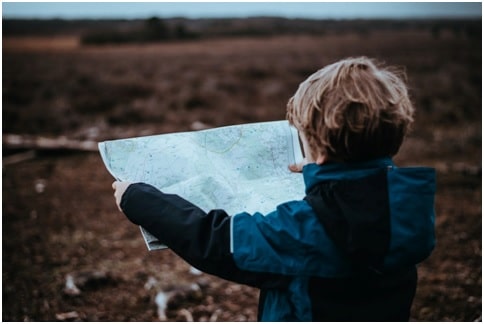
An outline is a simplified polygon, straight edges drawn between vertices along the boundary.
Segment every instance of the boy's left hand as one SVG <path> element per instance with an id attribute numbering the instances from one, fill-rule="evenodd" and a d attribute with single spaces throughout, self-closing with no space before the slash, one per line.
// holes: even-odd
<path id="1" fill-rule="evenodd" d="M 117 207 L 122 212 L 121 206 L 120 205 L 122 197 L 127 188 L 131 183 L 132 182 L 122 181 L 115 181 L 112 183 L 112 187 L 114 190 L 114 195 Z"/>

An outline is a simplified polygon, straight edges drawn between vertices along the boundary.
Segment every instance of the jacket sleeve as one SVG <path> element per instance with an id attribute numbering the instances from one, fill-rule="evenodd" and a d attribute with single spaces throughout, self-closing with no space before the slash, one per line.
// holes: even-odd
<path id="1" fill-rule="evenodd" d="M 286 287 L 290 281 L 290 277 L 286 276 L 263 272 L 255 272 L 242 270 L 237 267 L 230 251 L 230 217 L 224 210 L 212 210 L 207 213 L 179 196 L 163 193 L 151 185 L 139 183 L 129 185 L 123 196 L 121 202 L 121 208 L 130 221 L 145 228 L 191 265 L 207 273 L 218 276 L 224 279 L 261 288 L 279 288 Z"/>

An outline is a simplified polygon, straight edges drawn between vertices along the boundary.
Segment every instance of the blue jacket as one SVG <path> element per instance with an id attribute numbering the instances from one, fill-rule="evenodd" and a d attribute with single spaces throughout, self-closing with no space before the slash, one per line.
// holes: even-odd
<path id="1" fill-rule="evenodd" d="M 430 168 L 397 168 L 389 158 L 356 163 L 330 163 L 322 165 L 310 164 L 302 168 L 307 193 L 304 199 L 283 203 L 267 215 L 242 213 L 230 216 L 222 210 L 213 210 L 207 213 L 178 196 L 165 194 L 146 184 L 130 185 L 122 198 L 121 207 L 131 221 L 146 228 L 192 265 L 202 270 L 229 280 L 251 285 L 261 289 L 259 319 L 266 321 L 306 321 L 317 320 L 396 321 L 407 320 L 415 291 L 416 279 L 415 266 L 429 256 L 435 245 L 434 220 L 435 171 Z"/>

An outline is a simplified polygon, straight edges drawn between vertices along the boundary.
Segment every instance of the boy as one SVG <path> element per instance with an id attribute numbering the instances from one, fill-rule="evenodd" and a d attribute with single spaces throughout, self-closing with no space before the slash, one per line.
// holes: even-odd
<path id="1" fill-rule="evenodd" d="M 301 84 L 287 106 L 287 119 L 298 129 L 305 154 L 305 162 L 289 167 L 294 172 L 302 171 L 306 188 L 306 197 L 302 200 L 283 203 L 267 215 L 242 213 L 228 216 L 223 210 L 212 210 L 206 213 L 181 197 L 163 193 L 149 185 L 141 183 L 113 182 L 118 207 L 133 223 L 143 226 L 189 263 L 201 270 L 225 279 L 261 288 L 258 320 L 271 321 L 407 321 L 416 288 L 417 278 L 416 265 L 429 256 L 434 246 L 434 213 L 435 171 L 429 168 L 396 168 L 391 159 L 398 151 L 413 119 L 414 109 L 408 97 L 406 86 L 396 74 L 364 57 L 343 59 L 318 71 Z"/>

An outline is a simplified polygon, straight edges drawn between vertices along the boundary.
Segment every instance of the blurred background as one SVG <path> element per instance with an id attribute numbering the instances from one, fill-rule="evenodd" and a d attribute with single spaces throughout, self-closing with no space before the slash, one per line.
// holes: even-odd
<path id="1" fill-rule="evenodd" d="M 419 266 L 419 284 L 411 316 L 412 321 L 482 321 L 482 174 L 481 170 L 482 124 L 482 9 L 481 2 L 409 3 L 247 3 L 40 3 L 2 2 L 2 163 L 2 253 L 2 320 L 7 321 L 256 321 L 258 291 L 197 272 L 169 250 L 148 252 L 137 227 L 131 224 L 115 207 L 111 186 L 113 180 L 104 168 L 95 144 L 99 141 L 244 123 L 285 119 L 285 105 L 300 83 L 319 68 L 346 57 L 365 55 L 406 71 L 411 97 L 417 109 L 415 125 L 395 160 L 400 166 L 425 165 L 437 168 L 438 180 L 436 203 L 437 246 L 431 257 Z M 169 297 L 166 306 L 161 303 L 163 292 Z"/>

